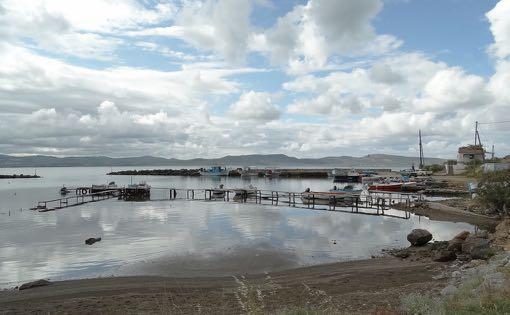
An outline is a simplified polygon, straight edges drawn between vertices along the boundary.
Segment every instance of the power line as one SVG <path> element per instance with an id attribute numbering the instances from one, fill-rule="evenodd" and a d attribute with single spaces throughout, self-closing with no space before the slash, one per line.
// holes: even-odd
<path id="1" fill-rule="evenodd" d="M 497 121 L 495 122 L 481 122 L 477 123 L 480 125 L 481 124 L 487 125 L 488 124 L 497 124 L 506 123 L 510 123 L 510 121 Z"/>

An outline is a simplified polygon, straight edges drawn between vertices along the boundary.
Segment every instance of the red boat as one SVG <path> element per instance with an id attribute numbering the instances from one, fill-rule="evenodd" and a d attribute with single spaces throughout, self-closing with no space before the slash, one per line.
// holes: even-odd
<path id="1" fill-rule="evenodd" d="M 390 191 L 394 192 L 401 191 L 403 183 L 373 183 L 375 184 L 369 186 L 368 190 L 371 191 Z"/>

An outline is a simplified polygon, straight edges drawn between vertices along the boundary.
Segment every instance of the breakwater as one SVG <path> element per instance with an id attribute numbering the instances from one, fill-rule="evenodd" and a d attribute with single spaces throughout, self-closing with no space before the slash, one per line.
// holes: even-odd
<path id="1" fill-rule="evenodd" d="M 0 179 L 19 179 L 24 178 L 22 179 L 29 178 L 41 178 L 40 176 L 36 175 L 31 175 L 19 174 L 5 175 L 1 175 L 0 173 Z"/>
<path id="2" fill-rule="evenodd" d="M 177 170 L 173 169 L 154 169 L 152 170 L 127 170 L 111 172 L 106 175 L 130 175 L 134 176 L 138 175 L 155 176 L 200 176 L 200 169 L 181 169 Z"/>

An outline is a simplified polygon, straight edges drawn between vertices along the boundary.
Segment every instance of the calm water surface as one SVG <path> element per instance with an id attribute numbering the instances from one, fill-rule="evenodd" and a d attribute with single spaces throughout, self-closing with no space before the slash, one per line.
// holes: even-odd
<path id="1" fill-rule="evenodd" d="M 0 287 L 10 287 L 26 281 L 43 278 L 56 280 L 115 275 L 147 275 L 187 276 L 230 275 L 236 273 L 271 271 L 299 266 L 370 257 L 379 253 L 382 248 L 407 246 L 406 235 L 412 228 L 427 228 L 437 240 L 446 240 L 463 230 L 473 230 L 473 226 L 463 223 L 438 222 L 414 216 L 407 220 L 385 217 L 291 208 L 217 202 L 177 201 L 129 202 L 111 200 L 43 213 L 27 210 L 39 201 L 59 196 L 58 191 L 62 185 L 71 186 L 98 184 L 114 181 L 121 185 L 144 180 L 154 187 L 197 188 L 211 188 L 223 183 L 227 188 L 244 187 L 251 184 L 259 188 L 299 192 L 310 186 L 313 190 L 330 189 L 330 180 L 269 180 L 257 178 L 246 180 L 238 178 L 228 179 L 136 176 L 105 176 L 111 169 L 102 167 L 81 168 L 41 168 L 36 172 L 44 178 L 34 179 L 0 180 Z M 0 169 L 1 174 L 23 173 L 32 174 L 34 169 Z M 84 245 L 84 240 L 89 237 L 103 237 L 102 241 L 91 246 Z"/>

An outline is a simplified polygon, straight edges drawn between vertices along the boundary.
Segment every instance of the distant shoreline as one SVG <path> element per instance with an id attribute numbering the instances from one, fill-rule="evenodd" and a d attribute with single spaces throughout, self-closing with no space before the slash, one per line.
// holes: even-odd
<path id="1" fill-rule="evenodd" d="M 0 175 L 0 179 L 26 179 L 37 178 L 41 178 L 41 176 L 35 175 L 16 174 L 15 174 L 11 175 Z"/>

